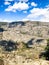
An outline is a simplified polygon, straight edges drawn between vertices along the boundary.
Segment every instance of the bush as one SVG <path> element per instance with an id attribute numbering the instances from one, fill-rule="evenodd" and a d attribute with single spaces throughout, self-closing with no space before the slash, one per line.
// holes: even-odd
<path id="1" fill-rule="evenodd" d="M 45 49 L 46 51 L 46 60 L 49 60 L 49 38 L 47 41 L 47 45 Z"/>
<path id="2" fill-rule="evenodd" d="M 5 51 L 12 51 L 17 49 L 17 44 L 14 42 L 10 40 L 9 41 L 3 40 L 1 41 L 0 42 L 0 46 L 2 46 L 3 47 Z"/>
<path id="3" fill-rule="evenodd" d="M 47 41 L 47 45 L 45 49 L 45 52 L 42 52 L 39 57 L 42 58 L 40 57 L 47 59 L 45 60 L 49 60 L 49 38 Z"/>

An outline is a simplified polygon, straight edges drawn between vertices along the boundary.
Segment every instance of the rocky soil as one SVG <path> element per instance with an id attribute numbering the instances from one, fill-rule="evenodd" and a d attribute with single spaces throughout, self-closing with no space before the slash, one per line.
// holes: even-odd
<path id="1" fill-rule="evenodd" d="M 9 55 L 8 53 L 4 58 L 4 54 L 3 56 L 3 60 L 1 57 L 0 60 L 0 65 L 49 65 L 49 61 L 44 60 L 40 59 L 35 60 L 27 59 L 28 60 L 25 59 L 21 56 L 14 55 L 13 57 L 13 54 Z"/>
<path id="2" fill-rule="evenodd" d="M 43 52 L 44 51 L 47 44 L 47 40 L 49 37 L 49 23 L 43 23 L 39 22 L 41 23 L 37 22 L 32 22 L 28 21 L 24 23 L 26 24 L 25 25 L 19 24 L 17 22 L 17 26 L 16 24 L 12 24 L 10 23 L 6 25 L 2 26 L 1 26 L 4 30 L 5 31 L 0 31 L 0 41 L 4 40 L 2 41 L 7 41 L 11 40 L 15 42 L 16 45 L 17 43 L 19 44 L 15 46 L 17 46 L 17 49 L 15 49 L 13 50 L 13 48 L 16 47 L 12 45 L 12 47 L 9 43 L 5 42 L 3 43 L 5 44 L 1 44 L 1 41 L 0 44 L 0 65 L 49 65 L 49 61 L 45 60 L 44 56 L 43 58 L 39 58 L 39 57 L 42 51 Z M 12 51 L 10 51 L 11 52 L 5 50 L 6 47 L 9 51 L 9 47 L 11 49 L 12 49 Z M 27 45 L 27 48 L 25 45 L 27 44 L 25 43 L 30 44 L 32 45 L 29 45 L 29 49 Z M 41 40 L 39 43 L 39 38 Z"/>

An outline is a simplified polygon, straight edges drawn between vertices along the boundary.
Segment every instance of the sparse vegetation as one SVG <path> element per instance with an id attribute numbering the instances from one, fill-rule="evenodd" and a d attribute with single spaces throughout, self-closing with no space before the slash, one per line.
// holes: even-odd
<path id="1" fill-rule="evenodd" d="M 47 45 L 45 49 L 40 55 L 39 57 L 43 58 L 41 59 L 49 60 L 49 39 L 47 39 Z"/>
<path id="2" fill-rule="evenodd" d="M 6 30 L 2 31 L 0 31 L 0 35 L 2 32 L 3 36 L 2 34 L 2 39 L 0 39 L 0 56 L 2 60 L 6 60 L 5 61 L 6 65 L 9 63 L 12 63 L 10 65 L 13 63 L 15 63 L 12 65 L 15 65 L 20 62 L 22 61 L 22 63 L 26 63 L 25 62 L 27 63 L 32 62 L 32 63 L 36 60 L 38 60 L 40 63 L 39 59 L 40 61 L 40 57 L 42 54 L 42 59 L 47 60 L 45 59 L 49 59 L 49 41 L 48 39 L 46 43 L 45 40 L 45 38 L 49 38 L 47 36 L 47 32 L 48 28 L 46 25 L 44 28 L 43 24 L 41 27 L 40 24 L 38 21 L 34 23 L 32 22 L 25 22 L 25 26 L 23 22 L 20 23 L 20 21 L 18 24 L 18 22 L 16 23 L 17 22 L 9 23 L 9 27 L 8 25 L 6 29 L 6 26 L 8 24 L 5 22 L 6 23 L 2 23 L 0 24 L 1 26 L 4 25 L 5 25 L 5 27 L 3 26 L 3 30 L 4 29 Z M 39 37 L 40 39 L 44 38 L 42 42 L 42 40 L 39 41 Z M 45 50 L 44 54 L 42 53 L 40 53 L 44 51 Z M 19 23 L 21 24 L 19 26 Z M 46 46 L 46 50 L 45 47 L 45 45 Z M 1 34 L 0 36 L 1 38 Z M 2 62 L 4 61 L 0 61 Z M 0 29 L 1 30 L 1 27 Z M 47 44 L 47 47 L 46 45 Z"/>
<path id="3" fill-rule="evenodd" d="M 47 45 L 45 49 L 46 51 L 46 59 L 49 60 L 49 38 L 47 41 Z"/>
<path id="4" fill-rule="evenodd" d="M 0 45 L 3 46 L 4 50 L 7 51 L 12 51 L 17 49 L 17 42 L 15 45 L 15 42 L 8 40 L 10 41 L 3 40 L 1 42 L 0 40 Z"/>

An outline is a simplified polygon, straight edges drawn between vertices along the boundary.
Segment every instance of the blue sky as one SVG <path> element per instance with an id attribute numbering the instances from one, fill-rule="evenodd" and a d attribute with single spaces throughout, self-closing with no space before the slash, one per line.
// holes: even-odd
<path id="1" fill-rule="evenodd" d="M 49 0 L 0 0 L 0 21 L 6 21 L 4 22 L 9 21 L 7 22 L 14 21 L 24 21 L 28 20 L 37 21 L 49 22 Z"/>

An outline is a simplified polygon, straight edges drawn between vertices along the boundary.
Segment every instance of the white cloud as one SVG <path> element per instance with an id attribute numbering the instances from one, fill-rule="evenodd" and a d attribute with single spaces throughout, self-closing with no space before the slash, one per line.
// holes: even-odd
<path id="1" fill-rule="evenodd" d="M 18 1 L 28 2 L 28 0 L 20 0 Z"/>
<path id="2" fill-rule="evenodd" d="M 34 9 L 30 10 L 30 14 L 24 19 L 27 19 L 35 21 L 40 21 L 49 22 L 49 8 L 32 8 Z"/>
<path id="3" fill-rule="evenodd" d="M 26 19 L 22 19 L 22 21 L 28 21 L 30 19 L 24 18 Z"/>
<path id="4" fill-rule="evenodd" d="M 6 19 L 0 19 L 0 22 L 12 22 Z"/>
<path id="5" fill-rule="evenodd" d="M 4 0 L 7 1 L 14 1 L 17 2 L 15 1 L 24 2 L 28 2 L 28 0 Z"/>
<path id="6" fill-rule="evenodd" d="M 23 13 L 27 13 L 27 11 L 23 11 Z"/>
<path id="7" fill-rule="evenodd" d="M 7 1 L 15 1 L 13 0 L 4 0 Z"/>
<path id="8" fill-rule="evenodd" d="M 37 6 L 37 5 L 34 1 L 33 3 L 32 1 L 31 6 Z"/>
<path id="9" fill-rule="evenodd" d="M 5 1 L 4 4 L 6 5 L 10 5 L 11 3 L 7 1 Z"/>
<path id="10" fill-rule="evenodd" d="M 45 15 L 48 11 L 47 12 L 47 8 L 41 9 L 43 8 L 34 8 L 30 11 L 31 13 L 28 17 L 32 16 L 31 17 L 36 17 L 41 15 Z M 33 13 L 33 16 L 32 15 Z"/>
<path id="11" fill-rule="evenodd" d="M 27 10 L 29 7 L 27 3 L 23 2 L 24 3 L 19 2 L 19 3 L 16 2 L 12 5 L 14 6 L 8 6 L 8 8 L 4 10 L 7 11 L 13 11 L 11 12 L 18 10 Z"/>
<path id="12" fill-rule="evenodd" d="M 45 6 L 49 8 L 49 5 Z"/>

